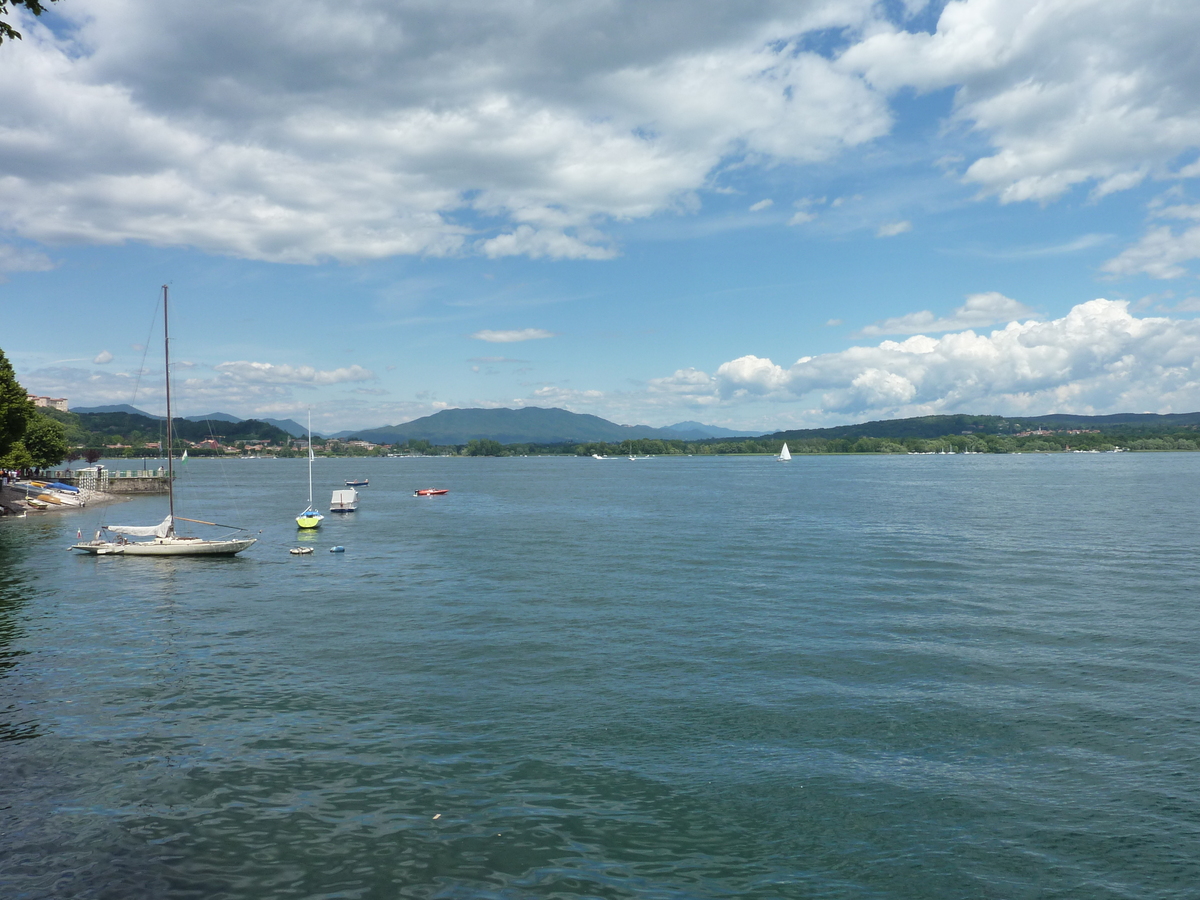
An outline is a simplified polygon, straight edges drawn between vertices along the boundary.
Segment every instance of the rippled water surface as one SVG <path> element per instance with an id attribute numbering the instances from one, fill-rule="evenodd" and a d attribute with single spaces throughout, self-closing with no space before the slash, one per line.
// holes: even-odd
<path id="1" fill-rule="evenodd" d="M 102 521 L 153 524 L 164 514 L 165 498 L 142 498 L 101 510 L 0 523 L 0 895 L 9 898 L 474 898 L 577 897 L 1179 898 L 1200 896 L 1200 621 L 1197 554 L 1200 454 L 857 457 L 613 460 L 543 458 L 318 460 L 319 499 L 351 476 L 369 475 L 358 514 L 325 520 L 311 557 L 289 556 L 306 496 L 304 461 L 192 461 L 183 472 L 180 514 L 261 528 L 260 542 L 238 559 L 84 558 L 63 548 Z M 440 499 L 411 496 L 426 485 L 451 489 Z"/>

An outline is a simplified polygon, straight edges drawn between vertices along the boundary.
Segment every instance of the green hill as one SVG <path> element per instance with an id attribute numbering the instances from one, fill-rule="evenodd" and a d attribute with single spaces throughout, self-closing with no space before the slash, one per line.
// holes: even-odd
<path id="1" fill-rule="evenodd" d="M 119 438 L 122 442 L 134 444 L 163 440 L 165 436 L 165 420 L 139 413 L 117 412 L 82 413 L 41 410 L 46 414 L 60 422 L 66 427 L 68 441 L 74 445 L 97 446 L 114 442 Z M 192 421 L 182 418 L 173 418 L 172 425 L 175 436 L 188 441 L 200 441 L 216 436 L 224 443 L 239 441 L 281 443 L 289 439 L 288 433 L 277 427 L 254 419 L 231 422 Z"/>
<path id="2" fill-rule="evenodd" d="M 378 443 L 396 444 L 414 439 L 425 440 L 435 445 L 462 445 L 471 440 L 491 439 L 503 444 L 524 443 L 540 444 L 602 442 L 618 443 L 625 440 L 645 438 L 678 439 L 681 435 L 674 430 L 641 425 L 633 426 L 619 425 L 593 415 L 572 413 L 564 409 L 527 407 L 519 409 L 449 409 L 399 425 L 355 431 L 346 436 Z"/>
<path id="3" fill-rule="evenodd" d="M 835 439 L 855 439 L 863 437 L 900 439 L 907 438 L 929 439 L 958 434 L 1010 434 L 1042 428 L 1049 430 L 1081 429 L 1120 430 L 1125 433 L 1170 431 L 1200 427 L 1200 412 L 1180 414 L 1142 414 L 1128 413 L 1100 416 L 1090 416 L 1063 414 L 1023 417 L 960 415 L 944 415 L 873 421 L 865 423 L 825 428 L 781 431 L 769 436 L 774 439 L 799 440 L 814 438 Z"/>

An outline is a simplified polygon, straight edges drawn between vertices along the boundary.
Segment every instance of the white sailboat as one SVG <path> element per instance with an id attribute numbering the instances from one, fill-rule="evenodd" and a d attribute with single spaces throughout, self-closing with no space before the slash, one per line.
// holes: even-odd
<path id="1" fill-rule="evenodd" d="M 792 457 L 786 442 L 782 446 L 781 452 L 777 458 L 780 461 L 790 461 Z"/>
<path id="2" fill-rule="evenodd" d="M 312 470 L 312 464 L 314 457 L 312 446 L 311 419 L 311 409 L 308 415 L 308 507 L 296 519 L 297 525 L 303 529 L 317 529 L 324 517 L 313 507 Z"/>
<path id="3" fill-rule="evenodd" d="M 172 446 L 173 441 L 170 384 L 168 307 L 168 287 L 163 285 L 164 351 L 166 375 L 166 422 L 169 510 L 168 516 L 158 525 L 144 526 L 130 526 L 108 525 L 102 527 L 91 541 L 77 543 L 70 548 L 95 555 L 150 556 L 231 556 L 246 549 L 257 541 L 253 538 L 235 538 L 211 540 L 176 534 L 174 524 L 176 520 L 225 528 L 241 529 L 175 515 Z M 143 537 L 152 539 L 143 541 L 129 541 L 128 537 Z M 102 537 L 103 531 L 117 536 L 110 540 Z"/>

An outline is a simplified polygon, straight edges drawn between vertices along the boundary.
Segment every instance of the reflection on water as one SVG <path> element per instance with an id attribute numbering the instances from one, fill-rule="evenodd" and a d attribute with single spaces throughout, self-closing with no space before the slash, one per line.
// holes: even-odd
<path id="1" fill-rule="evenodd" d="M 366 473 L 359 511 L 300 532 L 290 503 L 306 462 L 188 463 L 189 516 L 227 522 L 233 508 L 261 542 L 234 559 L 97 558 L 64 552 L 78 527 L 90 531 L 99 511 L 0 525 L 0 887 L 12 897 L 705 897 L 1182 897 L 1199 881 L 1200 701 L 1180 687 L 1200 678 L 1200 615 L 1193 597 L 1199 566 L 1191 543 L 1200 454 L 1121 455 L 1108 457 L 924 457 L 645 461 L 634 467 L 576 459 L 322 460 L 315 472 L 321 490 Z M 122 522 L 160 521 L 161 498 L 136 498 L 119 510 Z M 436 503 L 411 496 L 414 483 L 450 487 Z M 298 559 L 287 552 L 302 541 L 318 552 Z"/>
<path id="2" fill-rule="evenodd" d="M 41 525 L 24 521 L 0 520 L 0 685 L 9 677 L 25 652 L 18 642 L 26 634 L 19 621 L 19 614 L 26 603 L 29 587 L 21 571 L 21 547 L 26 534 L 44 529 Z M 30 716 L 24 705 L 4 691 L 0 696 L 0 742 L 25 740 L 39 736 L 38 724 Z M 29 530 L 23 532 L 16 529 L 31 526 Z"/>

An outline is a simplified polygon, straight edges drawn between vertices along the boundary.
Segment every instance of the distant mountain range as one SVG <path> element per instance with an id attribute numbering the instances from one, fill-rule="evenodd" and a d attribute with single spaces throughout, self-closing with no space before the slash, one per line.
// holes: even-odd
<path id="1" fill-rule="evenodd" d="M 142 416 L 149 419 L 162 420 L 166 417 L 145 412 L 128 404 L 121 404 L 119 405 L 111 405 L 92 407 L 85 407 L 71 408 L 70 412 L 80 414 L 123 413 L 134 415 Z"/>
<path id="2" fill-rule="evenodd" d="M 463 444 L 475 439 L 492 439 L 504 444 L 527 443 L 605 442 L 618 443 L 625 440 L 648 438 L 684 440 L 701 440 L 715 437 L 750 436 L 753 432 L 738 432 L 694 422 L 683 422 L 663 429 L 642 425 L 620 425 L 593 415 L 580 414 L 557 408 L 526 407 L 518 409 L 449 409 L 399 425 L 340 432 L 332 437 L 361 439 L 376 443 L 396 444 L 415 439 L 425 440 L 435 445 Z"/>
<path id="3" fill-rule="evenodd" d="M 79 414 L 124 413 L 161 421 L 166 417 L 148 413 L 127 404 L 105 406 L 72 408 L 71 412 Z M 306 427 L 289 419 L 281 420 L 269 418 L 255 418 L 254 420 L 274 426 L 286 432 L 293 437 L 301 437 L 306 435 Z M 190 422 L 217 422 L 238 423 L 249 421 L 227 413 L 215 412 L 205 415 L 181 417 Z"/>
<path id="4" fill-rule="evenodd" d="M 685 440 L 693 440 L 724 437 L 754 437 L 759 436 L 763 433 L 759 431 L 736 431 L 717 426 L 707 425 L 694 421 L 686 421 L 665 427 L 665 430 L 676 432 Z"/>
<path id="5" fill-rule="evenodd" d="M 123 409 L 91 413 L 85 409 L 66 412 L 53 411 L 52 416 L 67 425 L 69 430 L 76 428 L 83 430 L 74 439 L 87 439 L 88 435 L 116 436 L 137 441 L 163 440 L 165 428 L 165 417 L 148 415 L 138 411 L 130 412 Z M 288 435 L 276 426 L 254 419 L 230 421 L 232 417 L 221 419 L 174 417 L 172 424 L 173 432 L 177 437 L 192 441 L 200 441 L 215 436 L 229 443 L 237 441 L 266 441 L 274 443 L 287 441 Z"/>
<path id="6" fill-rule="evenodd" d="M 1027 430 L 1097 429 L 1103 431 L 1119 429 L 1160 431 L 1173 428 L 1194 428 L 1200 425 L 1200 412 L 1177 414 L 1126 413 L 1100 416 L 1061 414 L 1013 417 L 968 415 L 944 415 L 873 421 L 865 423 L 824 428 L 781 431 L 769 436 L 774 439 L 799 440 L 810 438 L 839 439 L 856 439 L 862 437 L 889 438 L 934 438 L 957 434 L 1012 434 Z"/>
<path id="7" fill-rule="evenodd" d="M 387 444 L 403 443 L 409 439 L 422 439 L 436 445 L 461 445 L 473 439 L 490 439 L 505 443 L 618 442 L 631 439 L 651 438 L 695 441 L 721 437 L 749 437 L 757 434 L 686 421 L 662 428 L 642 425 L 625 426 L 591 415 L 573 413 L 566 410 L 528 407 L 520 409 L 450 409 L 398 425 L 343 431 L 325 436 L 341 439 L 358 439 Z M 152 415 L 127 404 L 72 409 L 77 414 L 127 414 L 160 421 L 165 417 Z M 306 436 L 306 427 L 290 419 L 259 418 L 254 420 L 274 426 L 295 437 Z M 205 415 L 183 417 L 190 422 L 220 422 L 236 424 L 248 421 L 227 413 L 213 412 Z"/>
<path id="8" fill-rule="evenodd" d="M 194 422 L 205 421 L 221 421 L 235 423 L 244 421 L 238 417 L 228 414 L 217 412 L 204 415 L 183 417 L 190 421 Z M 267 421 L 263 419 L 257 419 L 260 421 Z"/>
<path id="9" fill-rule="evenodd" d="M 601 442 L 612 443 L 643 438 L 697 441 L 718 438 L 757 437 L 762 433 L 738 431 L 687 420 L 662 428 L 643 425 L 621 425 L 593 415 L 580 414 L 557 408 L 526 407 L 518 409 L 450 409 L 398 425 L 342 431 L 327 437 L 364 440 L 382 444 L 396 444 L 419 438 L 435 445 L 462 445 L 474 439 L 490 439 L 504 444 L 527 443 L 547 444 Z M 1120 414 L 1101 416 L 1084 416 L 1065 414 L 1021 417 L 946 415 L 875 421 L 858 424 L 776 432 L 768 437 L 784 440 L 802 440 L 806 438 L 933 438 L 962 433 L 1003 434 L 1039 429 L 1161 430 L 1171 428 L 1195 428 L 1200 426 L 1200 412 L 1180 414 Z M 214 412 L 206 415 L 185 417 L 191 423 L 227 423 L 229 432 L 254 431 L 242 423 L 260 422 L 299 438 L 305 436 L 306 428 L 293 420 L 265 419 L 244 420 L 226 413 Z M 71 412 L 104 419 L 101 429 L 117 433 L 131 425 L 121 423 L 124 415 L 160 422 L 164 419 L 127 405 L 77 408 Z"/>

